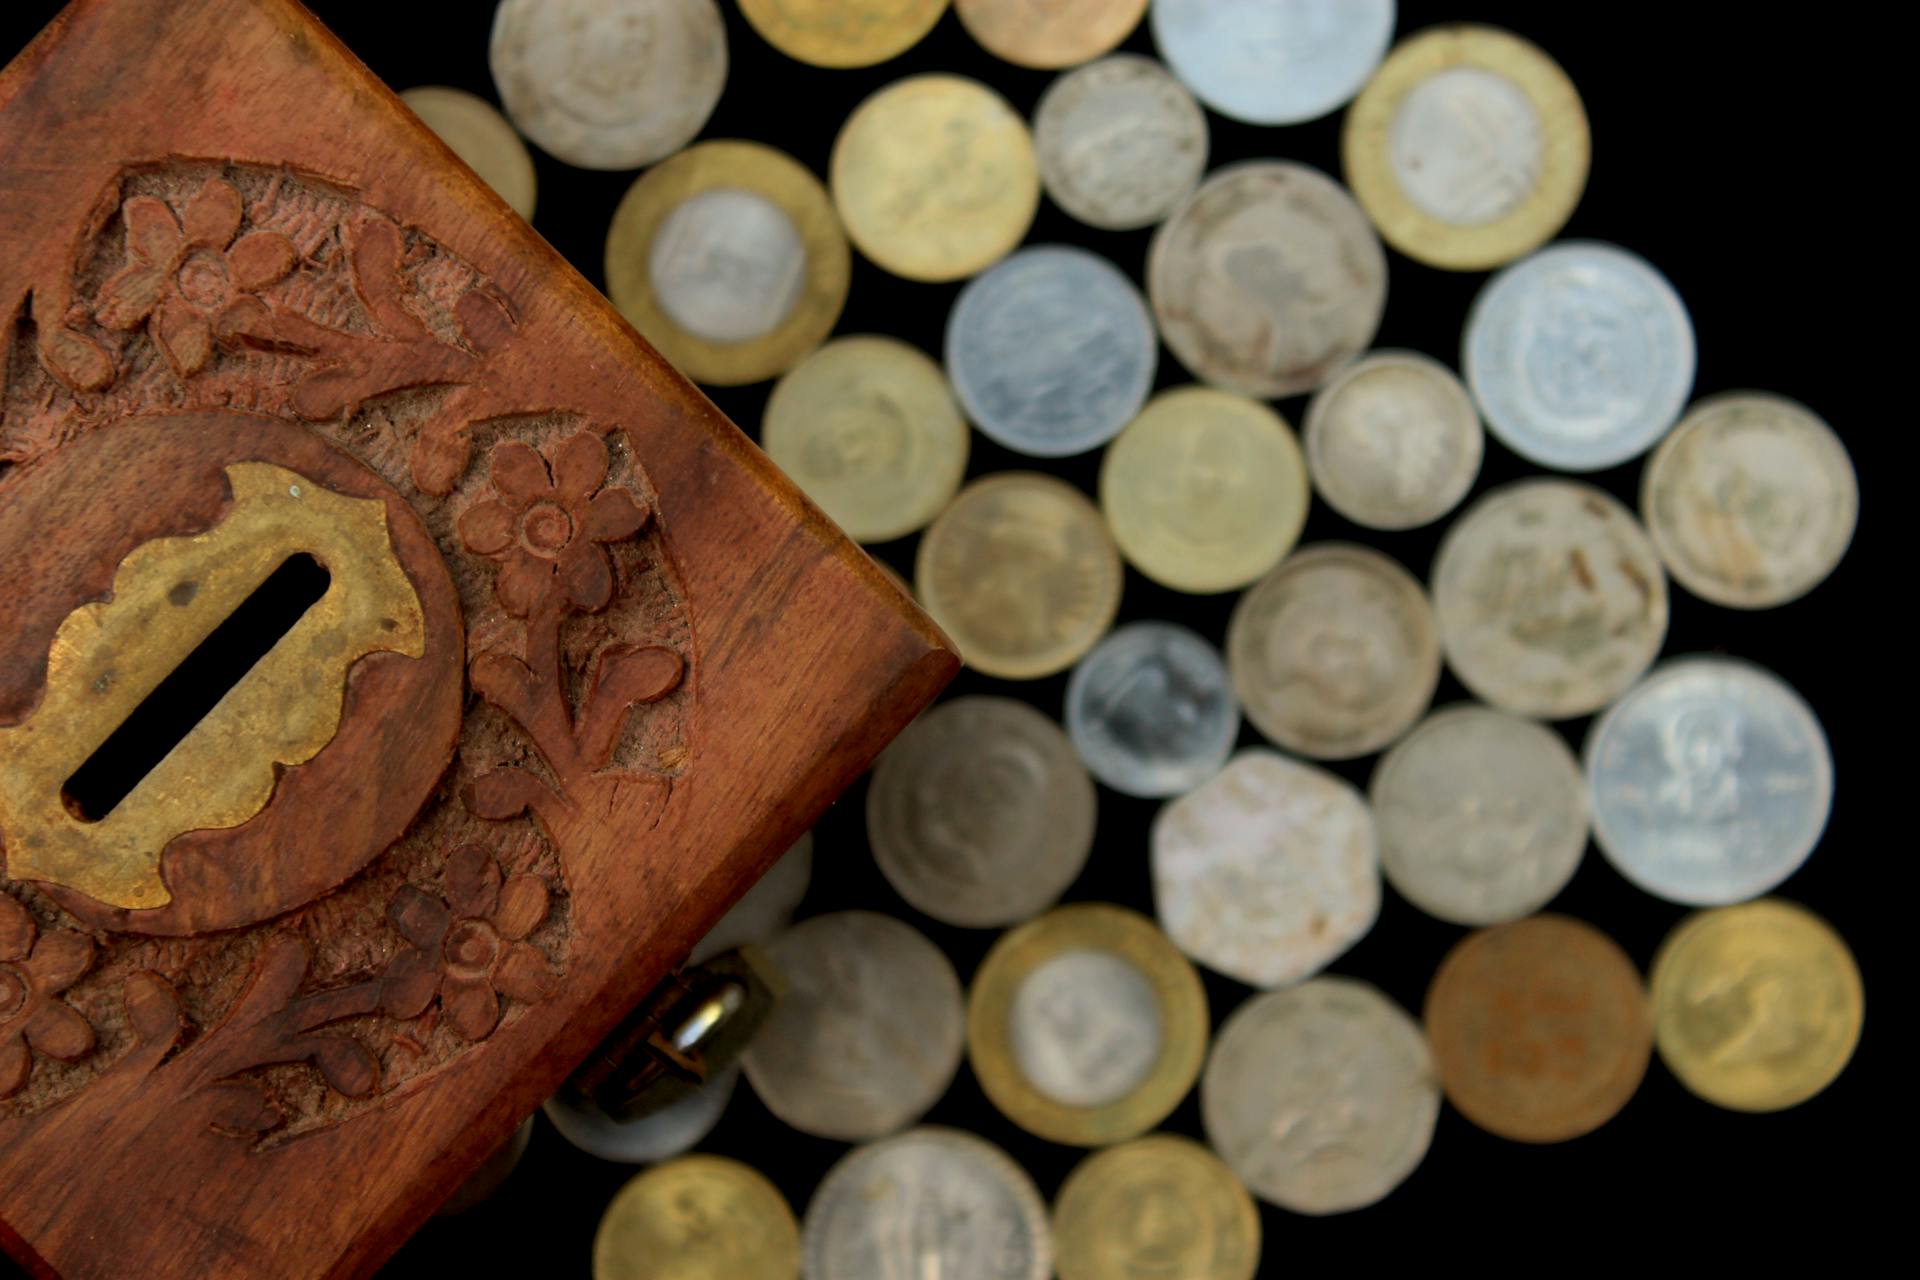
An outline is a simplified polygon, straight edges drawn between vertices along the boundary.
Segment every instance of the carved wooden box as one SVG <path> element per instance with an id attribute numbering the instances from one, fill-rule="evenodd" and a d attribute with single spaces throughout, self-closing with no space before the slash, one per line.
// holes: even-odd
<path id="1" fill-rule="evenodd" d="M 539 1102 L 953 672 L 943 639 L 723 418 L 292 0 L 80 0 L 0 77 L 0 986 L 0 1241 L 34 1271 L 71 1276 L 351 1275 L 372 1269 Z M 292 605 L 163 758 L 139 762 L 137 725 L 248 609 Z"/>

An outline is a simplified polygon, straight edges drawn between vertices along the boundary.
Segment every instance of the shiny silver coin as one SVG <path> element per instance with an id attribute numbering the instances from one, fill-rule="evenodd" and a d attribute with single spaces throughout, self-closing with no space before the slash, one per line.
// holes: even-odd
<path id="1" fill-rule="evenodd" d="M 1367 355 L 1346 368 L 1312 397 L 1305 419 L 1305 450 L 1314 487 L 1336 511 L 1357 523 L 1374 529 L 1401 530 L 1426 525 L 1452 510 L 1472 487 L 1482 460 L 1484 435 L 1478 414 L 1464 386 L 1444 365 L 1414 352 L 1384 351 Z"/>
<path id="2" fill-rule="evenodd" d="M 1049 196 L 1068 214 L 1090 226 L 1112 230 L 1138 229 L 1164 220 L 1193 191 L 1205 169 L 1209 142 L 1205 114 L 1185 87 L 1158 62 L 1136 55 L 1119 53 L 1062 74 L 1040 98 L 1034 117 L 1034 140 L 1044 186 Z"/>
<path id="3" fill-rule="evenodd" d="M 1383 58 L 1393 32 L 1396 6 L 1393 0 L 1152 0 L 1151 21 L 1155 42 L 1176 73 L 1203 101 L 1222 114 L 1251 124 L 1276 125 L 1304 122 L 1331 113 L 1356 95 Z"/>
<path id="4" fill-rule="evenodd" d="M 1241 713 L 1221 655 L 1209 642 L 1186 628 L 1163 622 L 1140 622 L 1121 627 L 1100 642 L 1073 670 L 1066 691 L 1065 724 L 1074 748 L 1094 776 L 1116 790 L 1138 797 L 1159 798 L 1183 794 L 1215 774 L 1229 757 L 1238 734 Z"/>
<path id="5" fill-rule="evenodd" d="M 548 1098 L 541 1107 L 550 1122 L 571 1145 L 595 1157 L 618 1163 L 642 1164 L 666 1160 L 690 1150 L 709 1134 L 724 1112 L 734 1092 L 741 1071 L 731 1066 L 689 1095 L 649 1115 L 626 1121 L 612 1119 L 589 1102 L 559 1093 Z"/>
<path id="6" fill-rule="evenodd" d="M 1148 977 L 1130 961 L 1112 952 L 1081 948 L 1065 951 L 1041 963 L 1023 980 L 1008 1010 L 1007 1031 L 1013 1058 L 1026 1082 L 1045 1097 L 1066 1107 L 1105 1108 L 1129 1096 L 1147 1080 L 1160 1060 L 1164 1034 L 1158 998 Z"/>
<path id="7" fill-rule="evenodd" d="M 813 859 L 813 839 L 811 831 L 803 835 L 694 946 L 688 962 L 696 965 L 715 955 L 746 944 L 764 944 L 788 927 L 810 884 Z"/>

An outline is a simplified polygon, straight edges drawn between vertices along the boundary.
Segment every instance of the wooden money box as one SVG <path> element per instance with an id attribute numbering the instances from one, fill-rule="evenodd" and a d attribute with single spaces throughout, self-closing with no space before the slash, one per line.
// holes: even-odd
<path id="1" fill-rule="evenodd" d="M 0 1242 L 34 1272 L 67 1276 L 321 1276 L 369 1272 L 596 1045 L 951 674 L 956 662 L 937 631 L 769 463 L 293 0 L 78 0 L 0 76 L 0 981 Z"/>

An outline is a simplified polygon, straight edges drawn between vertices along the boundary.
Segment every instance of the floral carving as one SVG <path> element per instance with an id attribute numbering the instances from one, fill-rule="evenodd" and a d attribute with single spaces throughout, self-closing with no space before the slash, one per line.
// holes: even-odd
<path id="1" fill-rule="evenodd" d="M 95 1045 L 95 1034 L 88 1021 L 58 997 L 87 971 L 93 957 L 93 945 L 85 935 L 63 929 L 40 933 L 28 912 L 12 896 L 0 894 L 0 1099 L 19 1092 L 30 1079 L 33 1053 L 63 1061 L 74 1061 L 90 1053 Z"/>

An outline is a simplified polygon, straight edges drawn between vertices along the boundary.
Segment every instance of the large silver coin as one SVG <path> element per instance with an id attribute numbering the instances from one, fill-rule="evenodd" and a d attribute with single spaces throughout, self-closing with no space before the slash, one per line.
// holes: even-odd
<path id="1" fill-rule="evenodd" d="M 1136 55 L 1118 53 L 1063 74 L 1041 97 L 1034 118 L 1034 140 L 1044 186 L 1051 199 L 1070 215 L 1094 227 L 1111 230 L 1138 229 L 1164 220 L 1193 191 L 1204 171 L 1208 153 L 1208 131 L 1204 113 L 1182 84 L 1156 61 Z"/>
<path id="2" fill-rule="evenodd" d="M 813 840 L 811 832 L 804 834 L 693 947 L 688 963 L 698 964 L 717 954 L 747 944 L 763 944 L 787 928 L 811 883 Z"/>
<path id="3" fill-rule="evenodd" d="M 1221 655 L 1209 642 L 1186 628 L 1165 622 L 1140 622 L 1121 627 L 1109 635 L 1074 668 L 1066 690 L 1065 723 L 1071 743 L 1094 776 L 1116 790 L 1139 797 L 1162 798 L 1185 793 L 1216 773 L 1229 757 L 1238 734 L 1240 713 Z"/>
<path id="4" fill-rule="evenodd" d="M 1225 115 L 1253 124 L 1276 125 L 1304 122 L 1329 114 L 1357 94 L 1384 56 L 1393 31 L 1396 7 L 1393 0 L 1152 0 L 1151 21 L 1156 44 L 1178 75 L 1210 106 Z"/>
<path id="5" fill-rule="evenodd" d="M 1466 387 L 1444 365 L 1414 352 L 1384 351 L 1368 355 L 1349 366 L 1313 396 L 1305 420 L 1305 450 L 1314 486 L 1329 505 L 1352 521 L 1374 529 L 1401 530 L 1427 524 L 1452 510 L 1472 487 L 1482 461 L 1484 432 Z"/>
<path id="6" fill-rule="evenodd" d="M 1655 896 L 1686 905 L 1709 906 L 1740 902 L 1767 893 L 1798 869 L 1817 845 L 1830 813 L 1834 784 L 1832 759 L 1826 737 L 1811 707 L 1780 678 L 1752 664 L 1729 658 L 1693 657 L 1664 663 L 1594 723 L 1585 746 L 1586 768 L 1593 799 L 1595 837 L 1604 855 L 1624 877 Z"/>
<path id="7" fill-rule="evenodd" d="M 571 1145 L 593 1156 L 613 1162 L 639 1164 L 666 1160 L 690 1150 L 711 1132 L 728 1105 L 738 1081 L 739 1069 L 730 1067 L 693 1092 L 650 1115 L 627 1121 L 614 1120 L 588 1102 L 555 1093 L 541 1106 L 548 1119 Z"/>

